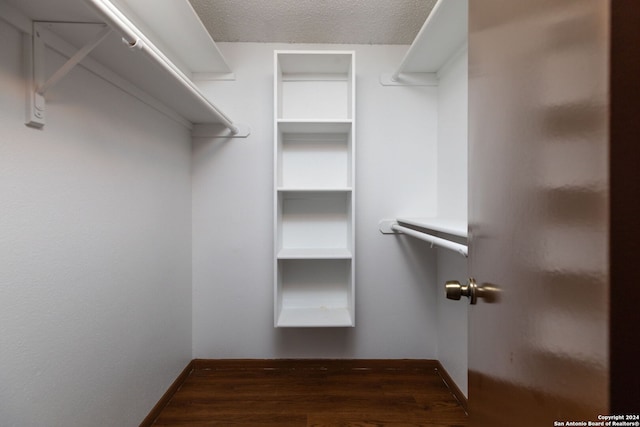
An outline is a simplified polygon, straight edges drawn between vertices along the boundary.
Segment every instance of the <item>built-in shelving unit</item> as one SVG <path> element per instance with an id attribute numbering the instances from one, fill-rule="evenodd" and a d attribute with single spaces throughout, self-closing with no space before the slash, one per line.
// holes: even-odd
<path id="1" fill-rule="evenodd" d="M 354 218 L 355 196 L 354 192 L 355 138 L 354 110 L 355 100 L 355 54 L 350 51 L 276 51 L 274 75 L 275 101 L 274 136 L 275 278 L 275 327 L 334 327 L 355 325 L 354 300 Z"/>

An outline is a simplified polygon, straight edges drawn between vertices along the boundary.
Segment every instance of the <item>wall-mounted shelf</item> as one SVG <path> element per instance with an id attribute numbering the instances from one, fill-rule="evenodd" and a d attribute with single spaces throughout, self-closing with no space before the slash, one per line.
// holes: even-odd
<path id="1" fill-rule="evenodd" d="M 226 60 L 188 0 L 111 0 L 129 19 L 132 23 L 146 35 L 193 81 L 209 79 L 232 80 L 235 76 Z"/>
<path id="2" fill-rule="evenodd" d="M 89 9 L 68 0 L 62 0 L 54 6 L 44 5 L 38 8 L 35 3 L 10 0 L 1 4 L 2 18 L 22 31 L 32 35 L 32 40 L 24 44 L 32 63 L 33 89 L 29 101 L 32 106 L 26 123 L 33 127 L 43 127 L 45 122 L 45 101 L 42 85 L 49 76 L 43 76 L 44 44 L 70 59 L 80 52 L 87 56 L 74 63 L 69 62 L 59 71 L 63 71 L 62 78 L 77 63 L 178 122 L 190 128 L 201 123 L 222 125 L 231 131 L 221 131 L 220 126 L 207 127 L 199 131 L 201 135 L 229 137 L 243 137 L 249 135 L 248 127 L 236 124 L 204 96 L 193 80 L 197 78 L 219 78 L 228 79 L 233 77 L 227 64 L 187 0 L 84 0 Z M 94 45 L 86 42 L 94 40 L 105 22 L 114 31 Z M 181 41 L 190 40 L 188 50 L 180 46 Z M 38 16 L 36 24 L 29 16 Z M 62 12 L 65 22 L 59 21 Z"/>
<path id="3" fill-rule="evenodd" d="M 283 248 L 278 252 L 277 257 L 279 259 L 352 259 L 353 257 L 351 250 L 344 248 Z"/>
<path id="4" fill-rule="evenodd" d="M 343 122 L 293 122 L 278 121 L 278 159 L 277 182 L 278 188 L 351 190 L 352 179 L 351 120 Z"/>
<path id="5" fill-rule="evenodd" d="M 277 261 L 278 307 L 276 314 L 276 326 L 281 327 L 346 327 L 353 326 L 354 320 L 352 284 L 352 259 L 288 259 Z"/>
<path id="6" fill-rule="evenodd" d="M 276 51 L 274 75 L 275 107 L 274 146 L 275 264 L 274 321 L 276 327 L 349 327 L 355 324 L 354 301 L 355 268 L 354 263 L 354 179 L 355 175 L 354 76 L 354 53 L 341 51 Z"/>
<path id="7" fill-rule="evenodd" d="M 468 30 L 468 0 L 438 0 L 396 71 L 392 73 L 382 74 L 379 81 L 385 86 L 404 85 L 438 85 L 437 73 L 446 63 L 450 57 L 466 45 Z"/>
<path id="8" fill-rule="evenodd" d="M 338 192 L 312 191 L 295 191 L 291 192 L 278 192 L 277 209 L 278 233 L 277 238 L 278 252 L 283 249 L 338 249 L 351 250 L 352 244 L 350 237 L 351 225 L 353 221 L 351 197 L 351 192 L 342 191 Z"/>

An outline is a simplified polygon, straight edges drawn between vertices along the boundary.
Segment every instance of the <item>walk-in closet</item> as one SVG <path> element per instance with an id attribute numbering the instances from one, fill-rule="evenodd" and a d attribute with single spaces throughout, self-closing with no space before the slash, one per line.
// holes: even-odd
<path id="1" fill-rule="evenodd" d="M 617 130 L 633 124 L 608 113 L 622 102 L 611 93 L 632 95 L 631 88 L 611 84 L 627 53 L 614 50 L 632 39 L 630 33 L 615 33 L 633 14 L 614 12 L 607 1 L 518 2 L 461 0 L 327 1 L 191 0 L 0 0 L 0 426 L 18 426 L 243 425 L 434 425 L 508 426 L 520 408 L 545 407 L 530 422 L 596 420 L 598 414 L 619 414 L 625 398 L 613 397 L 613 365 L 632 357 L 608 334 L 630 319 L 624 299 L 609 286 L 618 234 L 611 221 L 619 210 L 610 206 L 610 171 L 626 172 L 633 156 L 609 154 Z M 207 383 L 226 399 L 215 410 L 190 391 L 204 389 Z M 242 420 L 242 407 L 254 410 Z M 629 223 L 623 214 L 615 227 Z"/>

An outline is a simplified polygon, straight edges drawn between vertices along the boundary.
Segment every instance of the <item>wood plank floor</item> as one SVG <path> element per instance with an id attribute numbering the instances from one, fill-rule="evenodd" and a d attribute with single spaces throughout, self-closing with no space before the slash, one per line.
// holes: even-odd
<path id="1" fill-rule="evenodd" d="M 195 426 L 298 427 L 347 426 L 370 427 L 388 426 L 461 427 L 467 425 L 467 415 L 437 372 L 437 361 L 282 360 L 196 361 L 193 370 L 154 422 L 153 426 Z"/>

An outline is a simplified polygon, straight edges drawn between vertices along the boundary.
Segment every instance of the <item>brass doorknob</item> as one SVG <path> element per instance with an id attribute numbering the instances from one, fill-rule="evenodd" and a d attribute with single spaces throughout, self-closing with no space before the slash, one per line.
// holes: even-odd
<path id="1" fill-rule="evenodd" d="M 457 281 L 447 281 L 445 284 L 446 299 L 460 300 L 462 296 L 468 297 L 470 305 L 476 304 L 477 300 L 477 285 L 475 279 L 471 278 L 470 277 L 468 285 L 462 285 Z"/>

